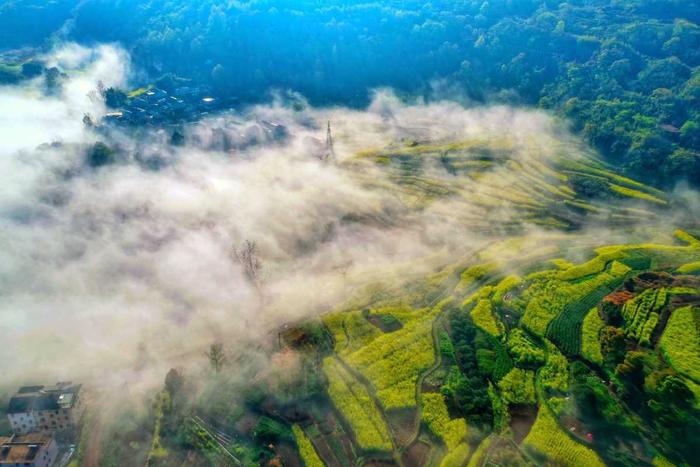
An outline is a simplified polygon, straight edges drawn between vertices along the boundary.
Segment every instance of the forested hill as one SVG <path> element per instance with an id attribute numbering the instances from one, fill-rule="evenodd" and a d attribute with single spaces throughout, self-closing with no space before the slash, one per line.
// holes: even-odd
<path id="1" fill-rule="evenodd" d="M 154 79 L 168 72 L 210 84 L 221 94 L 234 95 L 244 102 L 267 98 L 269 88 L 294 89 L 318 104 L 363 105 L 371 87 L 390 86 L 411 94 L 440 90 L 459 93 L 477 101 L 538 105 L 570 118 L 581 132 L 614 163 L 630 174 L 657 185 L 672 186 L 683 178 L 700 185 L 700 4 L 696 1 L 668 0 L 521 0 L 402 2 L 275 0 L 240 2 L 199 1 L 73 0 L 13 0 L 0 5 L 0 44 L 6 48 L 47 44 L 58 38 L 86 43 L 112 41 L 123 43 L 132 53 L 136 63 Z"/>

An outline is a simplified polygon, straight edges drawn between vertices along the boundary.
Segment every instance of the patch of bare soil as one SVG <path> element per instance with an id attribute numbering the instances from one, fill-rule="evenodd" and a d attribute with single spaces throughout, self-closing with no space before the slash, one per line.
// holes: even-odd
<path id="1" fill-rule="evenodd" d="M 395 410 L 387 411 L 386 416 L 390 426 L 394 434 L 397 445 L 404 446 L 410 441 L 414 433 L 414 427 L 416 416 L 416 409 L 402 409 L 400 410 Z"/>
<path id="2" fill-rule="evenodd" d="M 288 443 L 281 443 L 275 446 L 275 451 L 280 460 L 282 465 L 286 467 L 304 467 L 298 456 L 296 449 Z"/>
<path id="3" fill-rule="evenodd" d="M 402 461 L 405 467 L 417 467 L 425 465 L 429 457 L 431 447 L 426 443 L 418 440 L 410 446 L 402 455 Z"/>
<path id="4" fill-rule="evenodd" d="M 364 464 L 364 466 L 373 467 L 393 467 L 397 465 L 394 461 L 390 460 L 378 459 L 372 459 L 370 460 Z"/>
<path id="5" fill-rule="evenodd" d="M 517 405 L 510 408 L 510 424 L 513 435 L 513 439 L 516 444 L 520 444 L 523 439 L 528 435 L 537 415 L 537 410 L 536 406 L 526 405 Z"/>
<path id="6" fill-rule="evenodd" d="M 89 436 L 83 459 L 83 465 L 87 467 L 96 467 L 99 465 L 100 451 L 100 447 L 102 439 L 103 429 L 103 425 L 100 420 L 97 420 Z"/>

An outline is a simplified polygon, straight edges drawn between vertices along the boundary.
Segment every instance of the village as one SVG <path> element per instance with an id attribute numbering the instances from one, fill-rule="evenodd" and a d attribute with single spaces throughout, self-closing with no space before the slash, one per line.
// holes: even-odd
<path id="1" fill-rule="evenodd" d="M 218 109 L 222 104 L 219 99 L 211 96 L 211 91 L 207 88 L 196 86 L 190 86 L 170 87 L 170 91 L 154 86 L 149 86 L 134 91 L 125 96 L 126 98 L 119 99 L 110 107 L 115 107 L 101 119 L 103 124 L 119 124 L 132 126 L 153 125 L 160 125 L 174 123 L 182 123 L 196 121 L 214 110 Z"/>
<path id="2" fill-rule="evenodd" d="M 85 406 L 82 385 L 69 382 L 59 382 L 49 386 L 41 385 L 20 387 L 4 408 L 11 433 L 5 436 L 0 436 L 0 466 L 57 467 L 65 467 L 70 461 L 75 451 L 75 446 L 79 433 Z"/>

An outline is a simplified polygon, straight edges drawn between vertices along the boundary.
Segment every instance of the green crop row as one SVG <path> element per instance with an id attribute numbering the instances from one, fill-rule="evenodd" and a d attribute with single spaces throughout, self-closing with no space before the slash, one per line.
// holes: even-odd
<path id="1" fill-rule="evenodd" d="M 582 356 L 590 361 L 598 364 L 602 364 L 603 358 L 601 351 L 600 336 L 600 332 L 605 324 L 599 315 L 598 310 L 595 306 L 588 313 L 584 319 L 582 327 L 582 331 L 581 352 Z"/>
<path id="2" fill-rule="evenodd" d="M 423 393 L 421 396 L 422 401 L 421 408 L 421 414 L 422 418 L 432 433 L 433 433 L 442 440 L 450 451 L 456 448 L 463 442 L 467 432 L 467 426 L 464 419 L 450 419 L 450 417 L 442 395 L 438 393 Z"/>
<path id="3" fill-rule="evenodd" d="M 610 187 L 614 192 L 626 197 L 641 199 L 647 201 L 662 205 L 666 205 L 668 203 L 666 201 L 654 196 L 635 189 L 625 187 L 611 183 Z"/>
<path id="4" fill-rule="evenodd" d="M 488 299 L 483 299 L 478 301 L 475 307 L 471 310 L 470 315 L 475 325 L 477 326 L 486 332 L 494 336 L 499 336 L 504 330 L 503 325 L 498 318 L 494 315 L 491 301 Z"/>
<path id="5" fill-rule="evenodd" d="M 607 293 L 618 285 L 630 269 L 614 260 L 608 270 L 584 279 L 580 279 L 575 282 L 566 282 L 558 278 L 559 271 L 550 271 L 537 275 L 524 295 L 529 299 L 522 322 L 527 327 L 537 335 L 544 336 L 552 320 L 561 314 L 563 322 L 557 324 L 549 336 L 559 344 L 574 339 L 571 343 L 567 344 L 567 351 L 571 349 L 578 353 L 578 334 L 575 329 L 567 329 L 572 325 L 579 325 L 588 310 L 593 306 Z M 559 332 L 565 333 L 560 337 Z"/>
<path id="6" fill-rule="evenodd" d="M 526 370 L 518 368 L 513 368 L 507 375 L 498 382 L 498 387 L 505 402 L 509 404 L 535 404 L 536 400 L 534 381 L 535 372 L 531 370 Z"/>
<path id="7" fill-rule="evenodd" d="M 569 388 L 569 364 L 567 358 L 558 350 L 556 346 L 549 341 L 545 340 L 547 352 L 547 359 L 545 364 L 538 373 L 538 377 L 547 395 L 558 394 L 564 394 L 568 392 Z"/>
<path id="8" fill-rule="evenodd" d="M 675 464 L 669 461 L 665 458 L 659 455 L 657 455 L 652 459 L 651 463 L 653 467 L 675 467 Z"/>
<path id="9" fill-rule="evenodd" d="M 293 424 L 292 430 L 297 447 L 306 467 L 322 467 L 325 465 L 314 449 L 311 442 L 298 424 Z"/>
<path id="10" fill-rule="evenodd" d="M 440 464 L 440 467 L 463 467 L 469 457 L 470 451 L 470 446 L 466 442 L 462 442 L 455 448 L 449 451 L 447 455 L 443 458 Z"/>
<path id="11" fill-rule="evenodd" d="M 658 313 L 654 312 L 650 313 L 639 334 L 639 341 L 641 344 L 650 345 L 651 343 L 651 337 L 658 323 L 659 319 Z"/>
<path id="12" fill-rule="evenodd" d="M 700 246 L 700 240 L 699 240 L 689 233 L 680 229 L 678 229 L 673 232 L 674 236 L 683 242 L 687 243 L 688 245 L 695 246 Z"/>
<path id="13" fill-rule="evenodd" d="M 566 270 L 574 266 L 575 265 L 571 262 L 563 258 L 557 258 L 547 261 L 557 267 L 558 269 L 562 270 Z"/>
<path id="14" fill-rule="evenodd" d="M 411 407 L 415 406 L 415 388 L 419 375 L 433 363 L 435 359 L 431 330 L 434 318 L 450 300 L 444 300 L 433 308 L 416 310 L 411 314 L 403 314 L 404 327 L 391 333 L 379 335 L 361 348 L 345 354 L 344 357 L 348 364 L 363 374 L 377 391 L 377 395 L 384 409 Z"/>
<path id="15" fill-rule="evenodd" d="M 338 353 L 343 354 L 361 348 L 369 342 L 381 334 L 379 330 L 365 319 L 360 311 L 353 311 L 349 312 L 338 312 L 325 315 L 321 318 L 330 331 L 335 341 L 335 349 Z"/>
<path id="16" fill-rule="evenodd" d="M 687 306 L 673 311 L 662 336 L 660 340 L 660 347 L 664 355 L 674 369 L 700 384 L 700 309 Z"/>
<path id="17" fill-rule="evenodd" d="M 682 264 L 700 260 L 700 243 L 692 237 L 693 241 L 688 240 L 688 235 L 681 231 L 676 231 L 674 235 L 689 244 L 682 246 L 651 243 L 614 245 L 600 247 L 595 250 L 599 255 L 619 255 L 624 262 L 626 258 L 638 256 L 650 258 L 658 267 L 677 267 Z"/>
<path id="18" fill-rule="evenodd" d="M 482 440 L 477 448 L 474 452 L 467 466 L 468 467 L 481 467 L 489 450 L 491 444 L 494 438 L 492 435 Z"/>
<path id="19" fill-rule="evenodd" d="M 602 272 L 605 268 L 607 263 L 607 259 L 601 256 L 597 256 L 592 259 L 582 264 L 572 266 L 564 270 L 560 271 L 557 277 L 561 280 L 567 281 L 593 275 Z"/>
<path id="20" fill-rule="evenodd" d="M 686 263 L 677 268 L 677 271 L 684 274 L 689 274 L 693 273 L 700 272 L 700 261 L 696 261 L 694 262 Z"/>
<path id="21" fill-rule="evenodd" d="M 610 266 L 610 271 L 602 273 L 588 280 L 565 286 L 564 289 L 572 292 L 576 298 L 563 305 L 562 311 L 548 324 L 546 336 L 558 345 L 561 350 L 570 355 L 575 355 L 581 352 L 582 328 L 583 322 L 590 309 L 598 304 L 602 298 L 621 284 L 630 268 L 614 260 Z M 581 295 L 582 290 L 585 294 Z"/>
<path id="22" fill-rule="evenodd" d="M 516 328 L 512 330 L 508 336 L 507 345 L 508 350 L 516 365 L 521 366 L 531 366 L 538 365 L 544 362 L 545 358 L 544 350 L 536 345 L 521 329 Z"/>
<path id="23" fill-rule="evenodd" d="M 666 303 L 668 296 L 668 290 L 664 288 L 659 289 L 647 289 L 637 296 L 625 303 L 622 309 L 622 314 L 625 320 L 627 334 L 635 338 L 640 342 L 648 344 L 651 335 L 655 328 L 659 318 L 658 312 Z"/>
<path id="24" fill-rule="evenodd" d="M 476 356 L 479 368 L 484 373 L 488 374 L 493 381 L 498 381 L 511 371 L 513 367 L 513 362 L 506 349 L 499 339 L 488 334 L 484 334 L 485 338 L 485 346 L 476 350 Z"/>
<path id="25" fill-rule="evenodd" d="M 669 294 L 686 295 L 695 295 L 700 294 L 700 289 L 695 288 L 691 287 L 684 287 L 681 286 L 677 287 L 672 287 L 668 288 Z"/>
<path id="26" fill-rule="evenodd" d="M 575 441 L 562 431 L 555 418 L 546 405 L 542 403 L 535 422 L 522 444 L 527 448 L 533 449 L 545 455 L 553 465 L 568 466 L 604 467 L 605 465 L 593 450 Z"/>
<path id="27" fill-rule="evenodd" d="M 323 370 L 329 382 L 328 393 L 335 406 L 341 413 L 354 432 L 358 444 L 362 449 L 373 450 L 391 450 L 392 447 L 387 427 L 380 413 L 366 388 L 359 382 L 333 357 L 326 357 L 323 362 Z"/>
<path id="28" fill-rule="evenodd" d="M 510 419 L 510 415 L 508 406 L 500 396 L 491 382 L 489 382 L 488 387 L 487 394 L 491 404 L 494 416 L 494 432 L 500 433 L 509 428 Z"/>

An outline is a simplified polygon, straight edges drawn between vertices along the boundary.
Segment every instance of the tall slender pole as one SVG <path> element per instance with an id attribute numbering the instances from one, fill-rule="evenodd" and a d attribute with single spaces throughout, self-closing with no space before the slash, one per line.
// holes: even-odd
<path id="1" fill-rule="evenodd" d="M 331 123 L 329 119 L 327 122 L 326 149 L 326 153 L 324 159 L 325 160 L 332 159 L 333 162 L 335 162 L 335 156 L 333 140 L 331 129 Z"/>

